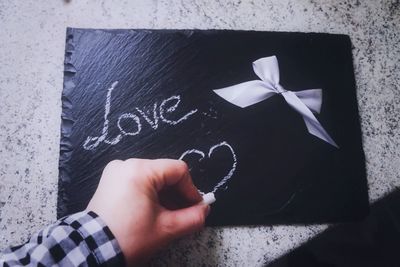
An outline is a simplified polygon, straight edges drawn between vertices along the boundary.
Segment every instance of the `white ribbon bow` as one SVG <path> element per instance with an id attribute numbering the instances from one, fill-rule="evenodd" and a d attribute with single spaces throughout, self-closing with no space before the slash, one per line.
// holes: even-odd
<path id="1" fill-rule="evenodd" d="M 261 80 L 256 80 L 245 82 L 213 91 L 221 97 L 230 102 L 242 108 L 255 104 L 271 97 L 276 94 L 281 94 L 289 105 L 294 109 L 301 114 L 305 123 L 309 133 L 321 139 L 338 148 L 338 146 L 325 130 L 311 111 L 313 111 L 319 114 L 322 102 L 322 89 L 311 89 L 294 92 L 286 90 L 279 84 L 279 68 L 276 56 L 271 56 L 258 59 L 253 64 L 253 69 L 256 74 Z"/>

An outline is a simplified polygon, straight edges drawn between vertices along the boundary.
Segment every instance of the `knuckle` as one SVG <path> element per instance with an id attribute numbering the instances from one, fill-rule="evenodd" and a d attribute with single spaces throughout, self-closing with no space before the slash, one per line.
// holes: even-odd
<path id="1" fill-rule="evenodd" d="M 123 162 L 130 164 L 135 164 L 142 159 L 134 158 L 129 158 L 127 159 Z"/>
<path id="2" fill-rule="evenodd" d="M 124 163 L 126 167 L 134 171 L 136 171 L 141 168 L 145 167 L 145 161 L 141 159 L 134 158 L 130 158 L 126 160 L 125 159 Z"/>
<path id="3" fill-rule="evenodd" d="M 132 169 L 135 170 L 142 165 L 143 166 L 144 164 L 144 160 L 139 159 L 135 158 L 130 158 L 126 160 L 125 159 L 124 163 L 127 167 Z"/>
<path id="4" fill-rule="evenodd" d="M 107 164 L 103 170 L 101 178 L 101 180 L 108 180 L 112 178 L 120 167 L 122 163 L 122 161 L 120 160 L 112 160 Z"/>
<path id="5" fill-rule="evenodd" d="M 150 169 L 148 162 L 148 160 L 141 159 L 135 158 L 131 158 L 124 161 L 125 165 L 125 169 L 129 175 L 129 178 L 134 181 L 140 181 L 142 182 L 148 178 Z"/>
<path id="6" fill-rule="evenodd" d="M 109 162 L 106 166 L 107 170 L 108 169 L 120 166 L 123 161 L 121 160 L 113 160 Z"/>

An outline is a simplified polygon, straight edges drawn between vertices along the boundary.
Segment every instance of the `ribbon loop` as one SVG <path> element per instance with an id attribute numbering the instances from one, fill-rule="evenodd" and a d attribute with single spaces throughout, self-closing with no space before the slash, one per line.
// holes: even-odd
<path id="1" fill-rule="evenodd" d="M 232 86 L 220 89 L 214 90 L 214 92 L 224 99 L 242 108 L 255 104 L 268 98 L 276 94 L 274 90 L 268 88 L 262 81 L 258 80 L 253 80 L 255 81 L 250 81 L 242 83 Z"/>
<path id="2" fill-rule="evenodd" d="M 276 56 L 270 56 L 272 57 L 267 57 L 261 58 L 253 62 L 253 69 L 257 76 L 263 81 L 271 88 L 271 87 L 276 89 L 276 85 L 279 84 L 280 79 L 278 62 Z"/>
<path id="3" fill-rule="evenodd" d="M 321 139 L 338 148 L 338 146 L 325 130 L 311 111 L 319 113 L 321 109 L 322 101 L 322 89 L 311 89 L 294 92 L 284 89 L 279 83 L 279 66 L 276 56 L 272 56 L 261 58 L 253 62 L 253 69 L 256 74 L 261 80 L 256 80 L 245 82 L 220 89 L 212 90 L 225 100 L 242 108 L 258 103 L 276 94 L 281 94 L 289 105 L 295 110 L 302 115 L 305 124 L 309 133 Z"/>

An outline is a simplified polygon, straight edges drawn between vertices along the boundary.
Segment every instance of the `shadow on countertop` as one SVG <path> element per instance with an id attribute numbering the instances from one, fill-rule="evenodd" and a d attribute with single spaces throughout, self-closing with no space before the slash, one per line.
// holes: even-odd
<path id="1" fill-rule="evenodd" d="M 358 266 L 368 267 L 371 266 L 400 266 L 400 190 L 396 190 L 372 205 L 369 216 L 361 222 L 343 224 L 332 227 L 307 243 L 280 258 L 267 266 L 271 267 L 282 267 L 305 266 L 309 267 Z"/>

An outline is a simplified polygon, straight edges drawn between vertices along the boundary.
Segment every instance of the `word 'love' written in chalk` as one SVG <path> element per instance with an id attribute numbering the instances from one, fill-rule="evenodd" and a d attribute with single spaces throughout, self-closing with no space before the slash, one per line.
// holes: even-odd
<path id="1" fill-rule="evenodd" d="M 111 98 L 112 92 L 118 84 L 116 80 L 107 91 L 103 128 L 100 136 L 88 136 L 83 145 L 83 148 L 87 150 L 94 150 L 99 144 L 103 142 L 110 145 L 114 145 L 120 142 L 124 136 L 134 136 L 140 134 L 142 127 L 142 122 L 141 117 L 147 122 L 152 129 L 156 130 L 159 125 L 159 120 L 168 125 L 176 125 L 184 121 L 197 112 L 199 110 L 195 109 L 191 110 L 178 119 L 172 119 L 168 118 L 168 114 L 176 111 L 181 101 L 180 96 L 176 95 L 170 97 L 162 101 L 160 105 L 154 103 L 152 114 L 150 115 L 138 107 L 134 107 L 138 114 L 128 113 L 124 113 L 119 116 L 117 122 L 117 126 L 120 132 L 118 135 L 113 138 L 108 138 L 109 119 L 108 118 L 111 106 Z M 135 124 L 137 128 L 133 131 L 129 131 L 123 128 L 121 123 L 125 120 L 129 120 Z"/>

